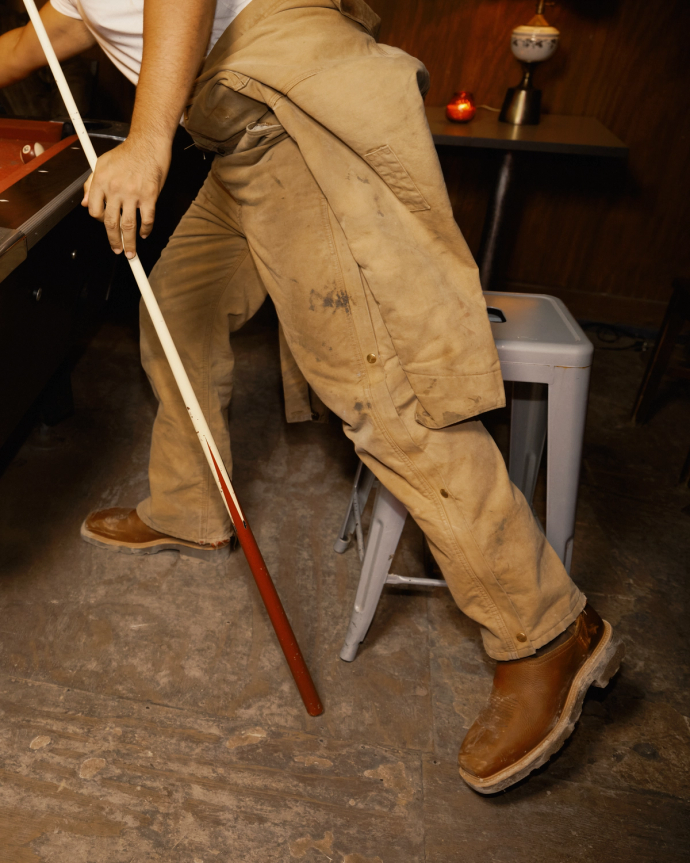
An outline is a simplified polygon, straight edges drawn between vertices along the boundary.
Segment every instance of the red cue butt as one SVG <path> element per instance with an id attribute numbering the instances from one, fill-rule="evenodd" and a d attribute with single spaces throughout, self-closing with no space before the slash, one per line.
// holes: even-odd
<path id="1" fill-rule="evenodd" d="M 222 473 L 209 446 L 209 451 L 239 540 L 251 570 L 282 650 L 308 713 L 312 716 L 322 715 L 324 709 L 288 619 L 250 527 L 246 521 L 240 517 Z"/>
<path id="2" fill-rule="evenodd" d="M 31 161 L 38 156 L 45 152 L 45 148 L 39 143 L 37 142 L 32 145 L 27 143 L 20 152 L 21 161 L 25 164 Z"/>

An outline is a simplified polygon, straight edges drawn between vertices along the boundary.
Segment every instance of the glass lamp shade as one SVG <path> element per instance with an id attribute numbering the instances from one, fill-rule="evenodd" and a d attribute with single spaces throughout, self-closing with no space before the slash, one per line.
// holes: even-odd
<path id="1" fill-rule="evenodd" d="M 452 100 L 446 107 L 446 117 L 453 122 L 468 122 L 476 115 L 476 106 L 472 93 L 465 91 L 460 91 L 455 93 Z"/>
<path id="2" fill-rule="evenodd" d="M 516 27 L 511 34 L 511 51 L 517 59 L 525 63 L 541 62 L 551 57 L 557 48 L 560 34 L 555 27 L 530 24 Z"/>

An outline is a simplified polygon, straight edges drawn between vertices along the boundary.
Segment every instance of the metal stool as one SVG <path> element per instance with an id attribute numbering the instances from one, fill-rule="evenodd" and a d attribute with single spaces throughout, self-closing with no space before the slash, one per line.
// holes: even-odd
<path id="1" fill-rule="evenodd" d="M 579 474 L 593 346 L 563 303 L 554 297 L 538 294 L 484 292 L 504 380 L 514 382 L 510 433 L 509 476 L 528 501 L 532 501 L 545 442 L 547 446 L 546 536 L 569 572 L 571 561 Z M 334 547 L 336 552 L 343 553 L 355 537 L 362 568 L 349 628 L 340 657 L 351 662 L 370 627 L 384 584 L 442 586 L 446 583 L 438 579 L 401 577 L 390 573 L 389 568 L 407 516 L 407 509 L 379 482 L 367 538 L 362 534 L 361 515 L 375 482 L 373 474 L 360 462 L 347 512 Z"/>

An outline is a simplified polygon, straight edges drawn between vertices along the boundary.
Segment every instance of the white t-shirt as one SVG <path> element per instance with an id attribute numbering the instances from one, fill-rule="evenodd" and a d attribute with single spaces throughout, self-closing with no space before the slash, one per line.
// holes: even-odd
<path id="1" fill-rule="evenodd" d="M 83 20 L 103 50 L 116 66 L 132 83 L 137 84 L 141 67 L 143 48 L 143 18 L 144 0 L 50 0 L 53 7 L 65 16 Z M 214 21 L 210 40 L 206 50 L 207 55 L 231 22 L 252 0 L 217 0 Z"/>

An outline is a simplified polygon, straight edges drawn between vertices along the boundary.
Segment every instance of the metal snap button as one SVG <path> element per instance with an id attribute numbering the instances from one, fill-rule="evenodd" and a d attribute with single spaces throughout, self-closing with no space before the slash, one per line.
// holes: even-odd
<path id="1" fill-rule="evenodd" d="M 376 363 L 377 359 L 376 355 L 372 354 L 368 354 L 366 358 L 369 363 L 372 364 Z"/>
<path id="2" fill-rule="evenodd" d="M 524 632 L 520 632 L 518 633 L 517 633 L 516 637 L 519 642 L 525 642 L 527 641 L 527 637 L 525 633 Z"/>
<path id="3" fill-rule="evenodd" d="M 449 494 L 447 490 L 445 489 L 441 489 L 440 492 L 441 496 L 445 498 L 449 498 Z"/>

